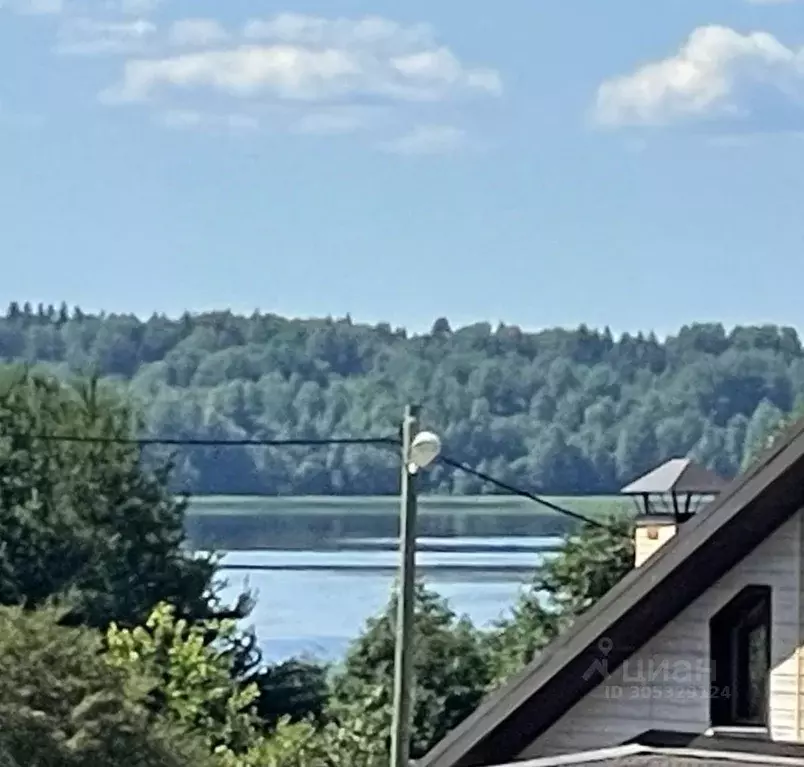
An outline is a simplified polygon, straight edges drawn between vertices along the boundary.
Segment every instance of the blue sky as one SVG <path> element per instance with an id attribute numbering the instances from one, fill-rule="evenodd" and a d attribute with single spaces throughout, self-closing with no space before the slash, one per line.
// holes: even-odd
<path id="1" fill-rule="evenodd" d="M 438 315 L 458 323 L 501 320 L 528 328 L 580 324 L 666 333 L 690 321 L 776 322 L 804 328 L 804 0 L 516 0 L 498 5 L 471 0 L 249 2 L 234 0 L 0 0 L 0 225 L 0 300 L 69 301 L 90 309 L 147 313 L 231 307 L 303 316 L 332 314 L 426 329 Z"/>

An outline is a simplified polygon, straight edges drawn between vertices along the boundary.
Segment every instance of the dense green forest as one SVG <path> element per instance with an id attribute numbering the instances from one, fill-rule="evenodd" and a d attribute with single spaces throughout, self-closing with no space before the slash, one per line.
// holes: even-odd
<path id="1" fill-rule="evenodd" d="M 76 308 L 12 303 L 0 323 L 0 360 L 40 363 L 61 374 L 95 372 L 118 381 L 141 403 L 144 415 L 143 436 L 163 438 L 264 439 L 394 436 L 405 402 L 421 402 L 425 426 L 441 432 L 449 456 L 504 481 L 532 491 L 559 494 L 611 492 L 664 459 L 688 454 L 724 475 L 733 475 L 786 414 L 799 406 L 804 390 L 804 350 L 795 328 L 773 326 L 726 328 L 719 324 L 693 324 L 661 342 L 652 334 L 613 336 L 609 329 L 557 329 L 528 333 L 515 326 L 479 324 L 453 330 L 446 318 L 438 319 L 428 334 L 413 335 L 385 324 L 370 326 L 343 319 L 292 320 L 269 314 L 237 316 L 225 311 L 171 319 L 157 314 L 145 321 L 130 315 L 89 315 Z M 399 458 L 386 447 L 266 448 L 245 447 L 181 448 L 175 453 L 177 487 L 197 493 L 378 494 L 396 492 Z M 470 494 L 493 491 L 471 476 L 436 465 L 422 480 L 430 491 Z"/>

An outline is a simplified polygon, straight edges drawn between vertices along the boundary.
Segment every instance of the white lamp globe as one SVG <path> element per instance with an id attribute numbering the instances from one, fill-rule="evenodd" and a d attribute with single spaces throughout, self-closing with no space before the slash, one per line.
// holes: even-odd
<path id="1" fill-rule="evenodd" d="M 427 467 L 436 459 L 441 450 L 441 441 L 438 435 L 429 431 L 420 431 L 414 438 L 411 444 L 408 459 L 413 471 Z"/>

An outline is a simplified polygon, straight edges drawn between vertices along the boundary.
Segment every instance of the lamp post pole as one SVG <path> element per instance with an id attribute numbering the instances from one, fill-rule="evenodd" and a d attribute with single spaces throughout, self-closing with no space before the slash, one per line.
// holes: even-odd
<path id="1" fill-rule="evenodd" d="M 402 456 L 400 507 L 400 578 L 396 625 L 393 711 L 390 767 L 409 767 L 410 720 L 413 679 L 413 639 L 416 536 L 416 468 L 411 462 L 411 446 L 418 430 L 418 407 L 408 406 L 405 410 L 402 427 Z"/>

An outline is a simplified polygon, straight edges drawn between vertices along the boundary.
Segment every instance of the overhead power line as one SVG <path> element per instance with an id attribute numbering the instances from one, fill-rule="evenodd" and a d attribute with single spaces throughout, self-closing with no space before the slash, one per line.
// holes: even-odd
<path id="1" fill-rule="evenodd" d="M 131 438 L 95 437 L 72 435 L 32 435 L 31 439 L 40 441 L 106 444 L 133 445 L 143 447 L 150 446 L 245 447 L 318 447 L 344 445 L 398 445 L 398 439 L 390 437 L 347 438 L 305 439 L 242 439 L 228 440 L 214 439 L 152 438 Z"/>
<path id="2" fill-rule="evenodd" d="M 96 437 L 81 435 L 38 434 L 28 436 L 34 441 L 129 445 L 142 447 L 153 446 L 184 447 L 261 447 L 266 448 L 348 446 L 400 446 L 400 440 L 397 436 L 356 438 L 284 439 L 236 439 L 232 440 L 216 439 L 154 438 Z M 598 528 L 609 530 L 610 526 L 541 497 L 535 494 L 512 485 L 442 454 L 438 459 L 442 464 L 474 476 L 507 492 L 512 495 L 530 500 L 557 513 Z"/>
<path id="3" fill-rule="evenodd" d="M 532 493 L 516 487 L 477 470 L 465 464 L 445 456 L 439 456 L 437 460 L 446 465 L 472 475 L 513 495 L 526 498 L 555 512 L 602 529 L 611 529 L 608 525 L 561 506 Z"/>

